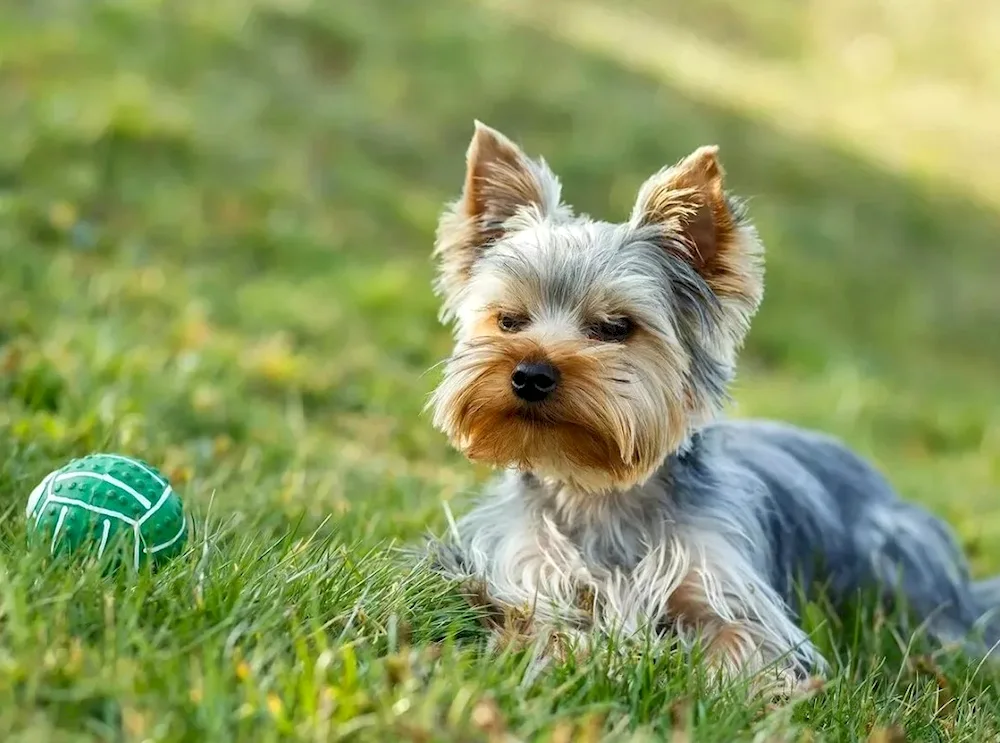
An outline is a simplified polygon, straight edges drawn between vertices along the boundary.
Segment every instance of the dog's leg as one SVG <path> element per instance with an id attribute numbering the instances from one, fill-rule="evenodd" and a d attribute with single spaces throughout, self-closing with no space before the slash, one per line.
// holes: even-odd
<path id="1" fill-rule="evenodd" d="M 1000 582 L 975 584 L 971 581 L 966 561 L 949 528 L 927 511 L 906 502 L 873 503 L 856 534 L 858 552 L 867 557 L 869 569 L 877 585 L 881 586 L 887 602 L 892 603 L 901 592 L 907 604 L 932 638 L 941 643 L 963 645 L 978 655 L 998 655 L 994 645 L 1000 642 L 997 617 L 991 615 L 988 597 L 1000 598 Z"/>
<path id="2" fill-rule="evenodd" d="M 783 607 L 779 605 L 761 606 L 761 601 L 771 601 L 769 596 L 749 595 L 739 596 L 720 588 L 713 577 L 699 570 L 689 572 L 668 599 L 667 608 L 672 623 L 684 634 L 699 641 L 710 669 L 718 681 L 749 680 L 753 691 L 770 695 L 785 696 L 792 694 L 806 679 L 808 670 L 803 660 L 818 655 L 803 633 L 792 625 Z M 781 626 L 766 626 L 764 617 L 782 616 Z"/>

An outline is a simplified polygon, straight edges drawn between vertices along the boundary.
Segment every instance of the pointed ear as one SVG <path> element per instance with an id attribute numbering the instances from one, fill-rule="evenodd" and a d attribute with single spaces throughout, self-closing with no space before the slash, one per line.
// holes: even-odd
<path id="1" fill-rule="evenodd" d="M 640 189 L 631 220 L 635 228 L 657 227 L 664 248 L 692 266 L 721 300 L 735 300 L 745 307 L 747 313 L 752 314 L 761 298 L 763 272 L 760 257 L 762 250 L 754 229 L 744 215 L 741 207 L 727 197 L 724 188 L 724 173 L 718 158 L 718 146 L 703 146 L 675 165 L 661 171 L 646 181 Z"/>
<path id="2" fill-rule="evenodd" d="M 502 234 L 504 223 L 522 210 L 531 210 L 539 217 L 544 217 L 558 207 L 561 188 L 558 180 L 542 161 L 535 162 L 528 158 L 519 147 L 497 131 L 476 120 L 474 134 L 466 155 L 467 166 L 461 206 L 467 217 L 477 220 L 481 228 L 478 238 L 484 243 L 494 240 Z"/>
<path id="3" fill-rule="evenodd" d="M 435 254 L 440 262 L 438 288 L 448 301 L 467 279 L 475 262 L 485 249 L 498 240 L 512 227 L 511 221 L 517 218 L 541 220 L 560 211 L 560 183 L 544 162 L 528 158 L 518 146 L 498 131 L 476 121 L 474 134 L 467 152 L 465 181 L 461 197 L 442 215 L 438 228 Z"/>

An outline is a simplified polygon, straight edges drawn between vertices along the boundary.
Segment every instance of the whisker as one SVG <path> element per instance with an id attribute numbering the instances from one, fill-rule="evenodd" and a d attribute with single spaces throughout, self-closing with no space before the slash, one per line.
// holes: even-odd
<path id="1" fill-rule="evenodd" d="M 448 363 L 449 359 L 446 358 L 432 365 L 419 375 L 420 380 L 421 379 L 442 366 Z"/>

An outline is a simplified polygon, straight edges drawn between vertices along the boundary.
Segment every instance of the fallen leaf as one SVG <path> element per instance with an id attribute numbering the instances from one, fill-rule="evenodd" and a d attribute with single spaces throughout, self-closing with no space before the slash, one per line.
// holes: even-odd
<path id="1" fill-rule="evenodd" d="M 873 729 L 868 739 L 868 743 L 906 743 L 906 737 L 902 728 L 896 725 L 886 728 L 882 727 Z"/>
<path id="2" fill-rule="evenodd" d="M 502 734 L 505 730 L 506 726 L 499 708 L 495 701 L 489 698 L 483 698 L 476 703 L 471 714 L 471 720 L 473 725 L 478 729 L 489 734 L 494 735 Z"/>
<path id="3" fill-rule="evenodd" d="M 671 706 L 669 711 L 671 722 L 671 743 L 689 743 L 691 736 L 692 719 L 691 704 L 689 700 L 685 698 L 674 701 Z"/>

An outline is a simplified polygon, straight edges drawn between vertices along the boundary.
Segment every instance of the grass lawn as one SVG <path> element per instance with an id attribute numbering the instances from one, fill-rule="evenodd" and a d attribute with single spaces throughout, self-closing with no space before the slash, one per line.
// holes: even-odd
<path id="1" fill-rule="evenodd" d="M 652 741 L 890 741 L 988 741 L 1000 737 L 1000 675 L 944 653 L 930 657 L 877 615 L 807 617 L 836 668 L 827 685 L 799 703 L 770 708 L 705 688 L 696 664 L 681 652 L 572 663 L 531 678 L 523 655 L 488 656 L 479 621 L 442 582 L 394 558 L 389 548 L 445 527 L 444 504 L 459 513 L 487 474 L 454 454 L 421 411 L 450 338 L 436 320 L 429 255 L 438 208 L 458 190 L 473 117 L 491 123 L 547 158 L 581 211 L 623 217 L 644 177 L 702 143 L 718 142 L 733 188 L 748 196 L 768 250 L 768 294 L 746 349 L 732 414 L 777 417 L 836 433 L 877 462 L 907 497 L 924 502 L 957 527 L 979 576 L 1000 570 L 1000 251 L 1000 181 L 992 158 L 999 91 L 992 4 L 883 4 L 715 0 L 685 4 L 494 0 L 211 0 L 11 0 L 0 4 L 0 736 L 7 743 L 91 741 Z M 46 563 L 25 550 L 23 507 L 34 484 L 65 460 L 99 449 L 142 456 L 168 473 L 198 526 L 189 552 L 156 576 L 105 578 L 78 566 Z"/>

